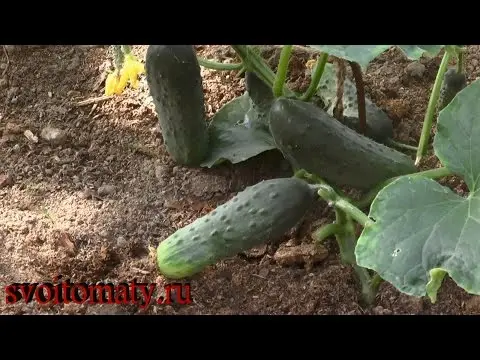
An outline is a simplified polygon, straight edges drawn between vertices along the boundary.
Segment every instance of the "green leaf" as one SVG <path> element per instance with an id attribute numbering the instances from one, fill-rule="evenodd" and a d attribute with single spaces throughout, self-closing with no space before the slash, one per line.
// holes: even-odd
<path id="1" fill-rule="evenodd" d="M 425 54 L 429 56 L 436 56 L 445 45 L 396 45 L 410 60 L 417 60 Z"/>
<path id="2" fill-rule="evenodd" d="M 267 130 L 260 125 L 259 114 L 254 107 L 247 92 L 226 104 L 213 116 L 209 127 L 210 143 L 210 153 L 200 166 L 205 167 L 210 167 L 215 166 L 225 161 L 229 161 L 234 164 L 244 161 L 266 151 L 271 150 L 276 148 L 273 138 Z"/>
<path id="3" fill-rule="evenodd" d="M 325 52 L 331 55 L 350 61 L 356 62 L 365 70 L 370 62 L 382 53 L 388 49 L 393 45 L 308 45 L 308 46 L 321 52 Z"/>
<path id="4" fill-rule="evenodd" d="M 434 143 L 435 154 L 450 171 L 463 177 L 470 190 L 468 197 L 462 197 L 433 180 L 417 176 L 403 176 L 382 189 L 372 203 L 369 216 L 375 220 L 375 224 L 364 229 L 356 245 L 356 257 L 359 265 L 377 271 L 382 278 L 390 282 L 399 290 L 410 295 L 421 296 L 428 295 L 434 303 L 443 277 L 447 274 L 461 287 L 469 293 L 480 295 L 480 197 L 479 179 L 480 175 L 480 122 L 478 118 L 480 114 L 480 81 L 477 80 L 457 94 L 451 103 L 440 112 Z"/>

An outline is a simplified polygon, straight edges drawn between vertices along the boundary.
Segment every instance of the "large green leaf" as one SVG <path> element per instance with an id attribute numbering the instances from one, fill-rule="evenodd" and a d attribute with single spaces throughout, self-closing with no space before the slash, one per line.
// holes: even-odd
<path id="1" fill-rule="evenodd" d="M 205 167 L 211 167 L 219 164 L 225 161 L 229 161 L 234 164 L 244 161 L 261 153 L 276 148 L 273 138 L 265 128 L 260 125 L 262 123 L 258 119 L 259 114 L 254 107 L 247 92 L 226 104 L 213 116 L 209 127 L 210 143 L 210 153 L 200 166 Z"/>
<path id="2" fill-rule="evenodd" d="M 410 60 L 417 60 L 425 54 L 429 56 L 437 56 L 440 51 L 444 45 L 396 45 Z"/>
<path id="3" fill-rule="evenodd" d="M 369 63 L 392 46 L 396 46 L 411 60 L 416 60 L 420 58 L 424 55 L 432 56 L 436 56 L 445 45 L 308 45 L 308 46 L 321 52 L 326 52 L 331 55 L 350 61 L 356 62 L 360 64 L 363 70 L 365 70 Z"/>
<path id="4" fill-rule="evenodd" d="M 350 61 L 357 62 L 365 70 L 369 63 L 379 55 L 388 49 L 393 45 L 307 45 L 321 52 L 325 52 L 331 55 Z"/>
<path id="5" fill-rule="evenodd" d="M 468 197 L 462 197 L 432 180 L 420 177 L 404 176 L 384 188 L 373 201 L 369 216 L 375 220 L 374 225 L 365 228 L 358 241 L 356 248 L 357 261 L 359 265 L 377 271 L 381 277 L 391 283 L 402 292 L 417 296 L 429 295 L 434 303 L 443 275 L 448 274 L 461 287 L 470 293 L 480 295 L 480 183 L 480 120 L 480 80 L 477 80 L 457 94 L 451 103 L 440 112 L 434 143 L 435 153 L 443 164 L 451 171 L 464 179 L 470 190 Z"/>

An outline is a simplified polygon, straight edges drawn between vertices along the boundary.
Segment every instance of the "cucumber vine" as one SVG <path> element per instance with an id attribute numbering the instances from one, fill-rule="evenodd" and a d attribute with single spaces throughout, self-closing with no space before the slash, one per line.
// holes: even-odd
<path id="1" fill-rule="evenodd" d="M 436 294 L 446 273 L 450 274 L 458 284 L 468 291 L 480 294 L 480 280 L 467 265 L 480 261 L 480 248 L 477 255 L 464 253 L 461 245 L 474 246 L 471 236 L 458 227 L 458 233 L 449 233 L 448 227 L 442 223 L 442 217 L 455 215 L 467 220 L 463 227 L 473 231 L 480 216 L 480 206 L 477 212 L 476 181 L 480 173 L 480 163 L 475 163 L 471 152 L 480 146 L 473 141 L 480 136 L 480 128 L 473 123 L 470 114 L 480 109 L 476 96 L 480 96 L 480 81 L 458 93 L 446 108 L 440 111 L 433 148 L 443 167 L 392 177 L 364 192 L 360 199 L 349 198 L 338 188 L 322 179 L 323 174 L 311 173 L 307 169 L 297 168 L 293 176 L 314 185 L 318 194 L 335 212 L 335 222 L 320 227 L 311 234 L 317 243 L 334 236 L 339 246 L 341 261 L 352 266 L 360 283 L 362 296 L 366 304 L 373 304 L 381 281 L 388 281 L 405 293 L 418 296 L 428 295 L 434 303 Z M 216 70 L 247 72 L 254 73 L 269 90 L 265 101 L 257 103 L 246 94 L 233 100 L 218 112 L 211 121 L 211 133 L 223 139 L 222 146 L 229 146 L 235 150 L 221 151 L 217 149 L 211 153 L 216 157 L 204 161 L 201 166 L 213 166 L 223 161 L 240 162 L 263 151 L 276 148 L 268 129 L 268 111 L 263 111 L 279 96 L 316 104 L 324 109 L 348 111 L 339 121 L 357 119 L 356 131 L 363 136 L 369 136 L 369 118 L 374 108 L 365 95 L 362 73 L 373 59 L 394 45 L 310 45 L 305 49 L 318 55 L 306 92 L 299 93 L 289 88 L 286 82 L 289 62 L 292 53 L 302 47 L 291 45 L 282 45 L 276 72 L 267 63 L 255 46 L 231 45 L 241 62 L 233 64 L 224 64 L 197 57 L 200 66 Z M 424 119 L 421 136 L 417 147 L 395 142 L 391 137 L 383 140 L 386 147 L 390 145 L 409 151 L 416 151 L 415 166 L 427 152 L 430 141 L 430 134 L 446 71 L 452 57 L 457 59 L 457 74 L 465 71 L 465 49 L 459 46 L 395 45 L 411 59 L 418 59 L 425 54 L 436 56 L 444 48 L 444 53 L 433 87 Z M 357 114 L 343 107 L 345 96 L 349 102 L 353 95 L 341 79 L 336 81 L 337 89 L 327 89 L 335 94 L 321 97 L 329 79 L 336 79 L 328 61 L 329 57 L 351 66 L 356 94 Z M 434 181 L 450 175 L 462 175 L 472 192 L 467 201 L 455 195 Z M 452 237 L 443 239 L 445 247 L 439 250 L 432 243 L 431 236 L 444 237 L 448 235 Z M 238 156 L 240 143 L 248 145 L 249 149 L 242 158 Z M 446 146 L 453 141 L 463 142 L 461 148 Z M 362 229 L 360 236 L 356 235 L 355 224 L 359 224 Z M 460 255 L 469 257 L 461 261 L 454 261 Z M 234 144 L 233 132 L 240 142 Z M 409 222 L 404 223 L 397 222 L 406 217 Z M 440 227 L 444 233 L 437 233 Z M 225 140 L 228 132 L 229 142 Z M 369 214 L 364 212 L 369 207 Z"/>

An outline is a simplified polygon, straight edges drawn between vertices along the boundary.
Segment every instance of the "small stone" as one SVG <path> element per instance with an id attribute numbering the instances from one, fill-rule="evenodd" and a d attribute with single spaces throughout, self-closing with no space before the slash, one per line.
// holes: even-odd
<path id="1" fill-rule="evenodd" d="M 66 140 L 67 137 L 65 132 L 63 130 L 56 128 L 48 126 L 43 129 L 42 130 L 40 135 L 42 139 L 43 139 L 53 145 L 56 146 L 63 144 Z"/>
<path id="2" fill-rule="evenodd" d="M 100 237 L 104 238 L 108 238 L 109 236 L 110 235 L 108 230 L 104 229 L 102 229 L 99 233 Z"/>
<path id="3" fill-rule="evenodd" d="M 49 169 L 45 169 L 45 175 L 51 176 L 53 174 L 53 170 L 48 168 Z"/>
<path id="4" fill-rule="evenodd" d="M 124 236 L 119 236 L 118 238 L 117 236 L 116 244 L 118 247 L 122 247 L 126 246 L 127 242 L 127 241 Z"/>
<path id="5" fill-rule="evenodd" d="M 422 78 L 425 72 L 426 68 L 422 63 L 418 62 L 413 62 L 408 65 L 407 64 L 406 70 L 407 74 L 412 77 Z"/>
<path id="6" fill-rule="evenodd" d="M 6 88 L 8 85 L 8 80 L 4 78 L 3 78 L 1 79 L 0 80 L 0 88 Z"/>
<path id="7" fill-rule="evenodd" d="M 0 189 L 5 187 L 13 185 L 13 178 L 11 174 L 0 174 Z"/>
<path id="8" fill-rule="evenodd" d="M 29 130 L 25 130 L 24 132 L 24 136 L 30 141 L 34 143 L 37 143 L 38 141 L 38 137 L 35 135 Z"/>
<path id="9" fill-rule="evenodd" d="M 97 191 L 97 194 L 102 197 L 107 196 L 111 194 L 115 191 L 115 187 L 112 185 L 103 185 L 99 187 Z"/>

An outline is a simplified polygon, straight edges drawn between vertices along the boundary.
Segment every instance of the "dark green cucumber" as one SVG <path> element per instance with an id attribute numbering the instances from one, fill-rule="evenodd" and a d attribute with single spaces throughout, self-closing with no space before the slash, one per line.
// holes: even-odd
<path id="1" fill-rule="evenodd" d="M 146 78 L 155 107 L 166 148 L 173 160 L 182 165 L 199 165 L 208 153 L 208 135 L 205 115 L 204 98 L 200 68 L 197 59 L 195 50 L 192 45 L 149 45 L 146 56 Z"/>
<path id="2" fill-rule="evenodd" d="M 245 75 L 245 86 L 248 93 L 253 103 L 259 108 L 268 114 L 272 101 L 275 99 L 272 88 L 269 86 L 262 80 L 253 72 L 247 71 Z"/>
<path id="3" fill-rule="evenodd" d="M 257 116 L 255 117 L 256 121 L 260 127 L 267 129 L 268 127 L 268 114 L 272 103 L 275 98 L 273 94 L 272 88 L 269 86 L 262 80 L 253 72 L 247 71 L 245 75 L 245 84 L 246 90 L 253 104 L 253 109 Z"/>
<path id="4" fill-rule="evenodd" d="M 331 116 L 326 112 L 313 104 L 292 99 L 278 98 L 272 105 L 269 118 L 271 133 L 279 149 L 295 169 L 303 169 L 323 178 L 332 185 L 339 186 L 345 185 L 361 189 L 368 189 L 389 178 L 415 172 L 417 171 L 412 159 L 404 154 L 379 143 L 354 131 Z"/>
<path id="5" fill-rule="evenodd" d="M 207 266 L 215 263 L 224 258 L 230 257 L 271 240 L 276 240 L 298 223 L 315 202 L 318 197 L 314 187 L 299 178 L 291 177 L 263 181 L 247 188 L 230 200 L 209 213 L 177 231 L 159 244 L 157 251 L 157 262 L 160 272 L 169 278 L 177 279 L 191 276 L 201 271 Z"/>
<path id="6" fill-rule="evenodd" d="M 452 67 L 445 72 L 438 103 L 438 110 L 440 111 L 450 103 L 459 91 L 460 91 L 467 86 L 467 81 L 465 73 L 458 73 L 456 68 Z"/>

